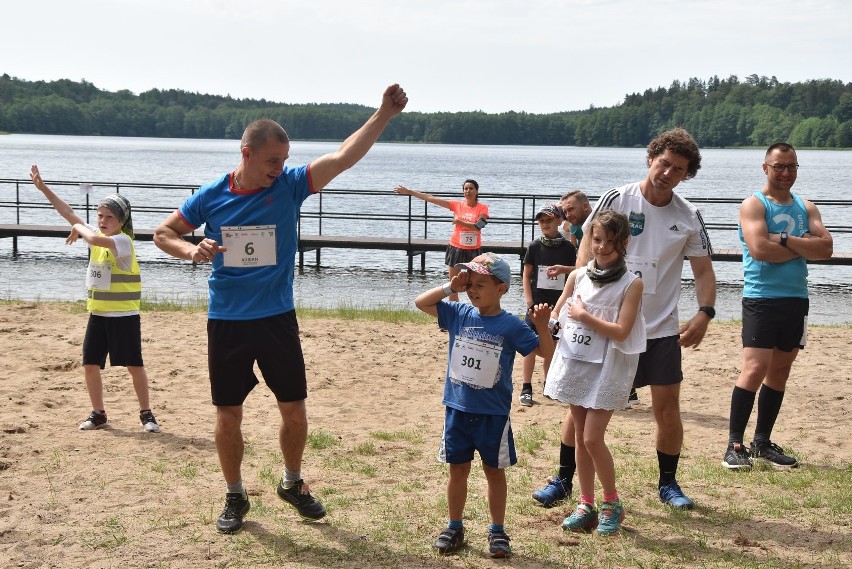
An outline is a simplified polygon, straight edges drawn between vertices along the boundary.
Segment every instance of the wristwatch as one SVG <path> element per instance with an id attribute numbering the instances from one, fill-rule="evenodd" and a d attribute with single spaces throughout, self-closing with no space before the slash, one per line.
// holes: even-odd
<path id="1" fill-rule="evenodd" d="M 709 316 L 710 320 L 714 318 L 716 313 L 714 307 L 710 306 L 701 306 L 698 310 L 705 313 Z"/>
<path id="2" fill-rule="evenodd" d="M 781 232 L 780 235 L 780 245 L 784 247 L 787 247 L 787 241 L 789 236 L 787 232 Z"/>

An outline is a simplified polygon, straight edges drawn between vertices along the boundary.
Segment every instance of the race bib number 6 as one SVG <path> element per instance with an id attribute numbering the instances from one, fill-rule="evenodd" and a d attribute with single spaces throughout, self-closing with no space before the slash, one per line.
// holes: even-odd
<path id="1" fill-rule="evenodd" d="M 223 254 L 224 266 L 247 268 L 275 265 L 277 261 L 275 233 L 277 228 L 273 225 L 264 226 L 235 226 L 221 227 L 222 235 L 222 244 L 227 249 Z"/>

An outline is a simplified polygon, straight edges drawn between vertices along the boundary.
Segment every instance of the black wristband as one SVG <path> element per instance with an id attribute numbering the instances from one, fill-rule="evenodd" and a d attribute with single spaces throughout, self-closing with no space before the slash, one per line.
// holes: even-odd
<path id="1" fill-rule="evenodd" d="M 709 316 L 710 320 L 714 318 L 716 313 L 714 307 L 710 306 L 701 306 L 698 310 L 705 313 Z"/>
<path id="2" fill-rule="evenodd" d="M 788 239 L 789 236 L 787 232 L 781 232 L 780 235 L 780 242 L 781 246 L 786 247 L 787 247 L 787 243 Z"/>

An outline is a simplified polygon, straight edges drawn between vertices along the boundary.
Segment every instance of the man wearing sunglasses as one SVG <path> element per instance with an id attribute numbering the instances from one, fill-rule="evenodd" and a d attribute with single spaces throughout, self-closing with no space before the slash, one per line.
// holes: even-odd
<path id="1" fill-rule="evenodd" d="M 798 467 L 798 461 L 769 439 L 781 407 L 787 380 L 798 351 L 805 347 L 808 308 L 807 269 L 806 261 L 831 258 L 833 250 L 832 237 L 823 224 L 820 213 L 815 205 L 792 192 L 799 166 L 795 149 L 787 143 L 778 143 L 768 147 L 762 167 L 767 180 L 763 189 L 743 201 L 740 211 L 739 233 L 743 248 L 744 281 L 742 319 L 743 360 L 740 375 L 733 389 L 729 425 L 729 443 L 721 465 L 730 470 L 751 470 L 753 460 L 760 460 L 777 469 L 784 470 Z M 757 414 L 754 437 L 748 449 L 744 445 L 744 433 L 755 402 L 757 398 Z"/>

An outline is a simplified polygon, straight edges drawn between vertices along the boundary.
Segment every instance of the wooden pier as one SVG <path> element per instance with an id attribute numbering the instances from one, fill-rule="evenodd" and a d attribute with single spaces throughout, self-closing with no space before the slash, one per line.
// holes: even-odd
<path id="1" fill-rule="evenodd" d="M 321 251 L 327 249 L 395 250 L 405 252 L 408 258 L 408 273 L 414 272 L 414 257 L 421 256 L 421 271 L 425 270 L 425 252 L 444 252 L 448 242 L 444 239 L 387 238 L 368 236 L 338 235 L 311 235 L 303 234 L 299 236 L 298 257 L 298 265 L 300 273 L 305 269 L 305 253 L 315 252 L 315 263 L 319 267 Z M 69 233 L 69 227 L 65 225 L 0 224 L 0 238 L 35 237 L 43 237 L 66 238 Z M 527 244 L 519 241 L 492 241 L 484 240 L 482 247 L 482 251 L 489 251 L 505 255 L 517 255 L 522 262 Z M 712 255 L 712 260 L 720 262 L 742 262 L 742 252 L 738 249 L 716 249 Z M 819 261 L 808 261 L 814 264 L 841 265 L 852 265 L 852 253 L 836 253 L 831 259 Z M 135 238 L 140 241 L 153 241 L 154 229 L 135 229 Z M 184 236 L 188 240 L 197 244 L 204 236 L 200 234 Z"/>

